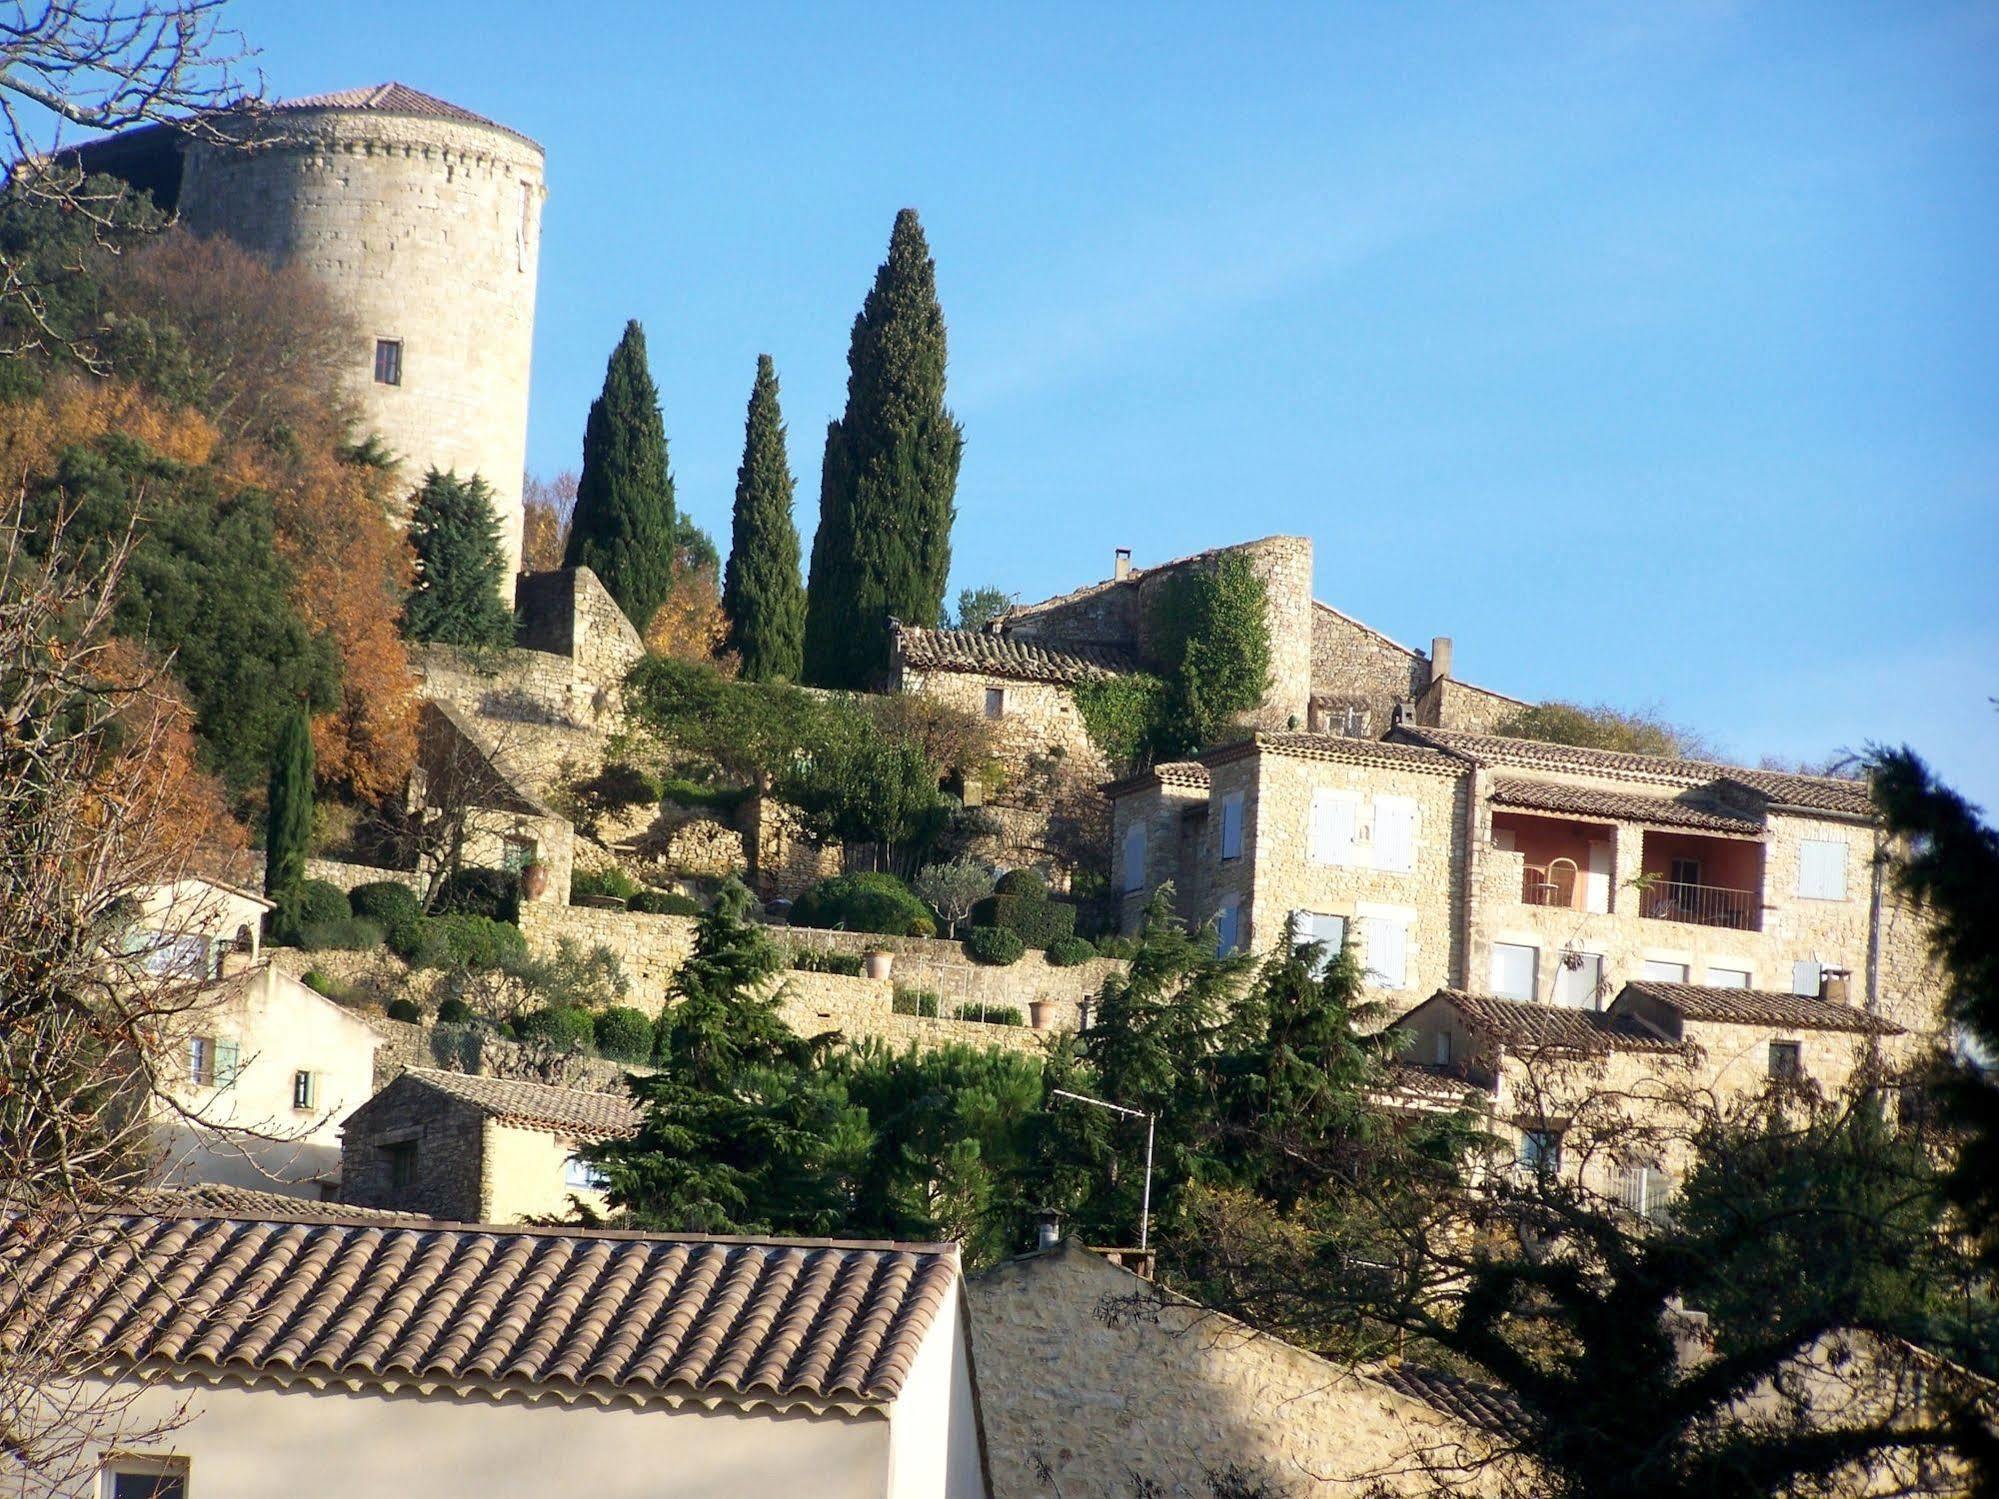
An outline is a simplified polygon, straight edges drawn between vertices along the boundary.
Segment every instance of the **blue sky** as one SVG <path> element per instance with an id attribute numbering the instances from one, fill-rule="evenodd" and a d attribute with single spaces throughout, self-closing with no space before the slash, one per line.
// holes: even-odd
<path id="1" fill-rule="evenodd" d="M 759 351 L 777 359 L 809 548 L 824 426 L 843 402 L 847 335 L 900 205 L 923 213 L 951 334 L 950 398 L 967 431 L 953 580 L 1037 597 L 1106 575 L 1115 545 L 1147 562 L 1273 532 L 1314 538 L 1319 596 L 1409 644 L 1452 634 L 1459 675 L 1515 694 L 1656 707 L 1734 756 L 1813 756 L 1875 740 L 1911 742 L 1990 809 L 1999 801 L 1999 230 L 1999 4 L 1293 5 L 551 5 L 542 0 L 238 0 L 232 9 L 279 97 L 396 78 L 507 122 L 549 149 L 529 462 L 543 473 L 576 466 L 584 416 L 624 318 L 645 322 L 683 506 L 725 544 L 744 405 Z"/>

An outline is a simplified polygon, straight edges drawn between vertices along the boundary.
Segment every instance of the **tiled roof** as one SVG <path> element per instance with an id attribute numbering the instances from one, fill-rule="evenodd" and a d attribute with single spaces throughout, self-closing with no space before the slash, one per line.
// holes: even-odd
<path id="1" fill-rule="evenodd" d="M 903 660 L 911 667 L 926 670 L 970 672 L 1018 680 L 1071 684 L 1102 679 L 1134 670 L 1134 664 L 1126 654 L 1104 647 L 1078 645 L 1060 650 L 986 631 L 904 627 L 897 632 Z"/>
<path id="2" fill-rule="evenodd" d="M 1772 991 L 1717 987 L 1635 979 L 1625 984 L 1617 1000 L 1632 992 L 1649 997 L 1672 1008 L 1688 1021 L 1850 1032 L 1869 1034 L 1900 1034 L 1901 1027 L 1851 1006 L 1811 996 Z"/>
<path id="3" fill-rule="evenodd" d="M 1492 782 L 1491 801 L 1498 805 L 1603 818 L 1609 820 L 1686 828 L 1754 836 L 1764 831 L 1761 823 L 1751 819 L 1733 816 L 1677 800 L 1555 782 L 1496 776 Z"/>
<path id="4" fill-rule="evenodd" d="M 275 102 L 267 107 L 279 111 L 327 109 L 376 112 L 439 118 L 498 127 L 495 121 L 399 82 L 389 82 L 298 97 Z"/>
<path id="5" fill-rule="evenodd" d="M 1865 781 L 1754 770 L 1705 761 L 1604 750 L 1495 735 L 1404 724 L 1393 729 L 1395 738 L 1456 753 L 1483 764 L 1567 771 L 1691 786 L 1715 782 L 1734 783 L 1785 809 L 1815 810 L 1846 817 L 1871 817 L 1874 813 Z"/>
<path id="6" fill-rule="evenodd" d="M 1603 1052 L 1614 1048 L 1630 1050 L 1677 1050 L 1676 1044 L 1636 1029 L 1610 1014 L 1444 989 L 1432 997 L 1451 1004 L 1473 1025 L 1503 1045 L 1518 1048 L 1548 1048 L 1586 1052 Z"/>
<path id="7" fill-rule="evenodd" d="M 0 1354 L 52 1323 L 73 1329 L 82 1346 L 125 1366 L 210 1378 L 271 1379 L 361 1389 L 412 1387 L 611 1403 L 803 1404 L 856 1411 L 892 1403 L 959 1272 L 956 1246 L 713 1239 L 562 1230 L 118 1215 L 11 1240 L 8 1273 L 0 1279 Z"/>
<path id="8" fill-rule="evenodd" d="M 1260 751 L 1299 758 L 1367 764 L 1454 776 L 1464 774 L 1466 765 L 1451 756 L 1423 746 L 1384 740 L 1298 732 L 1257 732 L 1249 738 L 1214 750 L 1202 757 L 1202 763 L 1209 766 L 1226 763 Z"/>
<path id="9" fill-rule="evenodd" d="M 497 1121 L 533 1129 L 602 1137 L 622 1137 L 635 1133 L 642 1120 L 641 1111 L 628 1096 L 509 1079 L 430 1069 L 409 1069 L 400 1076 L 469 1103 Z"/>
<path id="10" fill-rule="evenodd" d="M 267 1218 L 272 1216 L 384 1222 L 423 1222 L 422 1214 L 293 1197 L 273 1191 L 203 1181 L 182 1186 L 145 1188 L 132 1192 L 122 1201 L 125 1207 L 151 1216 L 179 1216 Z"/>
<path id="11" fill-rule="evenodd" d="M 1105 785 L 1101 789 L 1105 795 L 1114 797 L 1155 785 L 1174 786 L 1192 789 L 1206 789 L 1210 782 L 1210 776 L 1206 767 L 1197 761 L 1173 761 L 1159 763 L 1135 774 Z"/>
<path id="12" fill-rule="evenodd" d="M 1507 1390 L 1439 1370 L 1403 1363 L 1380 1366 L 1368 1371 L 1371 1378 L 1402 1395 L 1418 1401 L 1466 1425 L 1514 1443 L 1527 1443 L 1535 1431 L 1525 1408 Z"/>

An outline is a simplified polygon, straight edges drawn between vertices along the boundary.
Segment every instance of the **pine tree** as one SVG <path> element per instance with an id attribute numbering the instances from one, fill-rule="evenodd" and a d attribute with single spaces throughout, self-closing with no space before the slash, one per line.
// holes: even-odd
<path id="1" fill-rule="evenodd" d="M 265 892 L 278 905 L 277 924 L 281 929 L 289 923 L 304 879 L 305 859 L 314 816 L 313 787 L 314 765 L 309 725 L 304 708 L 295 706 L 281 723 L 270 767 L 267 798 Z"/>
<path id="2" fill-rule="evenodd" d="M 862 688 L 887 664 L 887 619 L 929 627 L 939 622 L 949 566 L 955 487 L 963 446 L 962 431 L 945 406 L 946 329 L 935 286 L 935 267 L 914 209 L 903 209 L 895 221 L 888 253 L 852 331 L 847 406 L 841 419 L 829 425 L 822 471 L 821 516 L 813 547 L 805 626 L 805 677 L 818 686 Z"/>
<path id="3" fill-rule="evenodd" d="M 513 617 L 500 595 L 506 581 L 506 564 L 490 487 L 476 474 L 466 479 L 432 468 L 415 498 L 409 535 L 416 562 L 416 581 L 404 608 L 404 633 L 413 640 L 473 647 L 509 645 L 514 635 Z"/>
<path id="4" fill-rule="evenodd" d="M 779 408 L 779 387 L 770 356 L 760 354 L 746 421 L 745 450 L 735 493 L 732 541 L 721 602 L 730 623 L 730 645 L 740 656 L 742 678 L 755 681 L 795 681 L 801 671 L 805 599 L 799 576 L 800 546 L 792 515 L 794 481 L 788 466 L 785 431 Z"/>
<path id="5" fill-rule="evenodd" d="M 564 566 L 591 568 L 642 636 L 670 589 L 677 541 L 674 489 L 657 389 L 650 375 L 642 326 L 632 319 L 609 359 L 604 385 L 587 418 L 577 495 Z"/>

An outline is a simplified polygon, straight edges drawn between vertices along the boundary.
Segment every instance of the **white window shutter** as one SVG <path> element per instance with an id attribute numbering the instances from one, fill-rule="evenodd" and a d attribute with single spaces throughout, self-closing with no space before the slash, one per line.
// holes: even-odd
<path id="1" fill-rule="evenodd" d="M 1374 849 L 1374 867 L 1391 872 L 1409 872 L 1414 870 L 1415 838 L 1418 808 L 1414 798 L 1400 796 L 1377 796 L 1375 800 Z"/>
<path id="2" fill-rule="evenodd" d="M 1796 995 L 1816 997 L 1821 991 L 1821 965 L 1815 960 L 1801 960 L 1794 963 L 1792 991 Z"/>
<path id="3" fill-rule="evenodd" d="M 1357 796 L 1321 788 L 1314 793 L 1311 814 L 1311 861 L 1318 864 L 1349 865 L 1356 863 L 1355 843 Z"/>
<path id="4" fill-rule="evenodd" d="M 1846 896 L 1846 866 L 1847 844 L 1837 840 L 1805 840 L 1800 843 L 1797 894 L 1802 898 L 1825 900 L 1844 900 Z"/>
<path id="5" fill-rule="evenodd" d="M 1492 991 L 1495 996 L 1514 1000 L 1531 1001 L 1536 999 L 1538 952 L 1534 947 L 1507 943 L 1494 943 L 1492 953 Z"/>
<path id="6" fill-rule="evenodd" d="M 1366 961 L 1369 979 L 1378 986 L 1391 989 L 1402 989 L 1407 985 L 1407 928 L 1404 923 L 1383 917 L 1370 917 L 1365 920 L 1366 946 Z"/>

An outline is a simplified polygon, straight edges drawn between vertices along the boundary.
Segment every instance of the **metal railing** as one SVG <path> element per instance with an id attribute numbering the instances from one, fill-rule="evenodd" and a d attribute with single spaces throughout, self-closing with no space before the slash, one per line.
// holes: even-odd
<path id="1" fill-rule="evenodd" d="M 1747 930 L 1760 930 L 1761 901 L 1757 891 L 1666 880 L 1646 884 L 1640 893 L 1640 912 L 1643 917 L 1705 926 Z"/>

